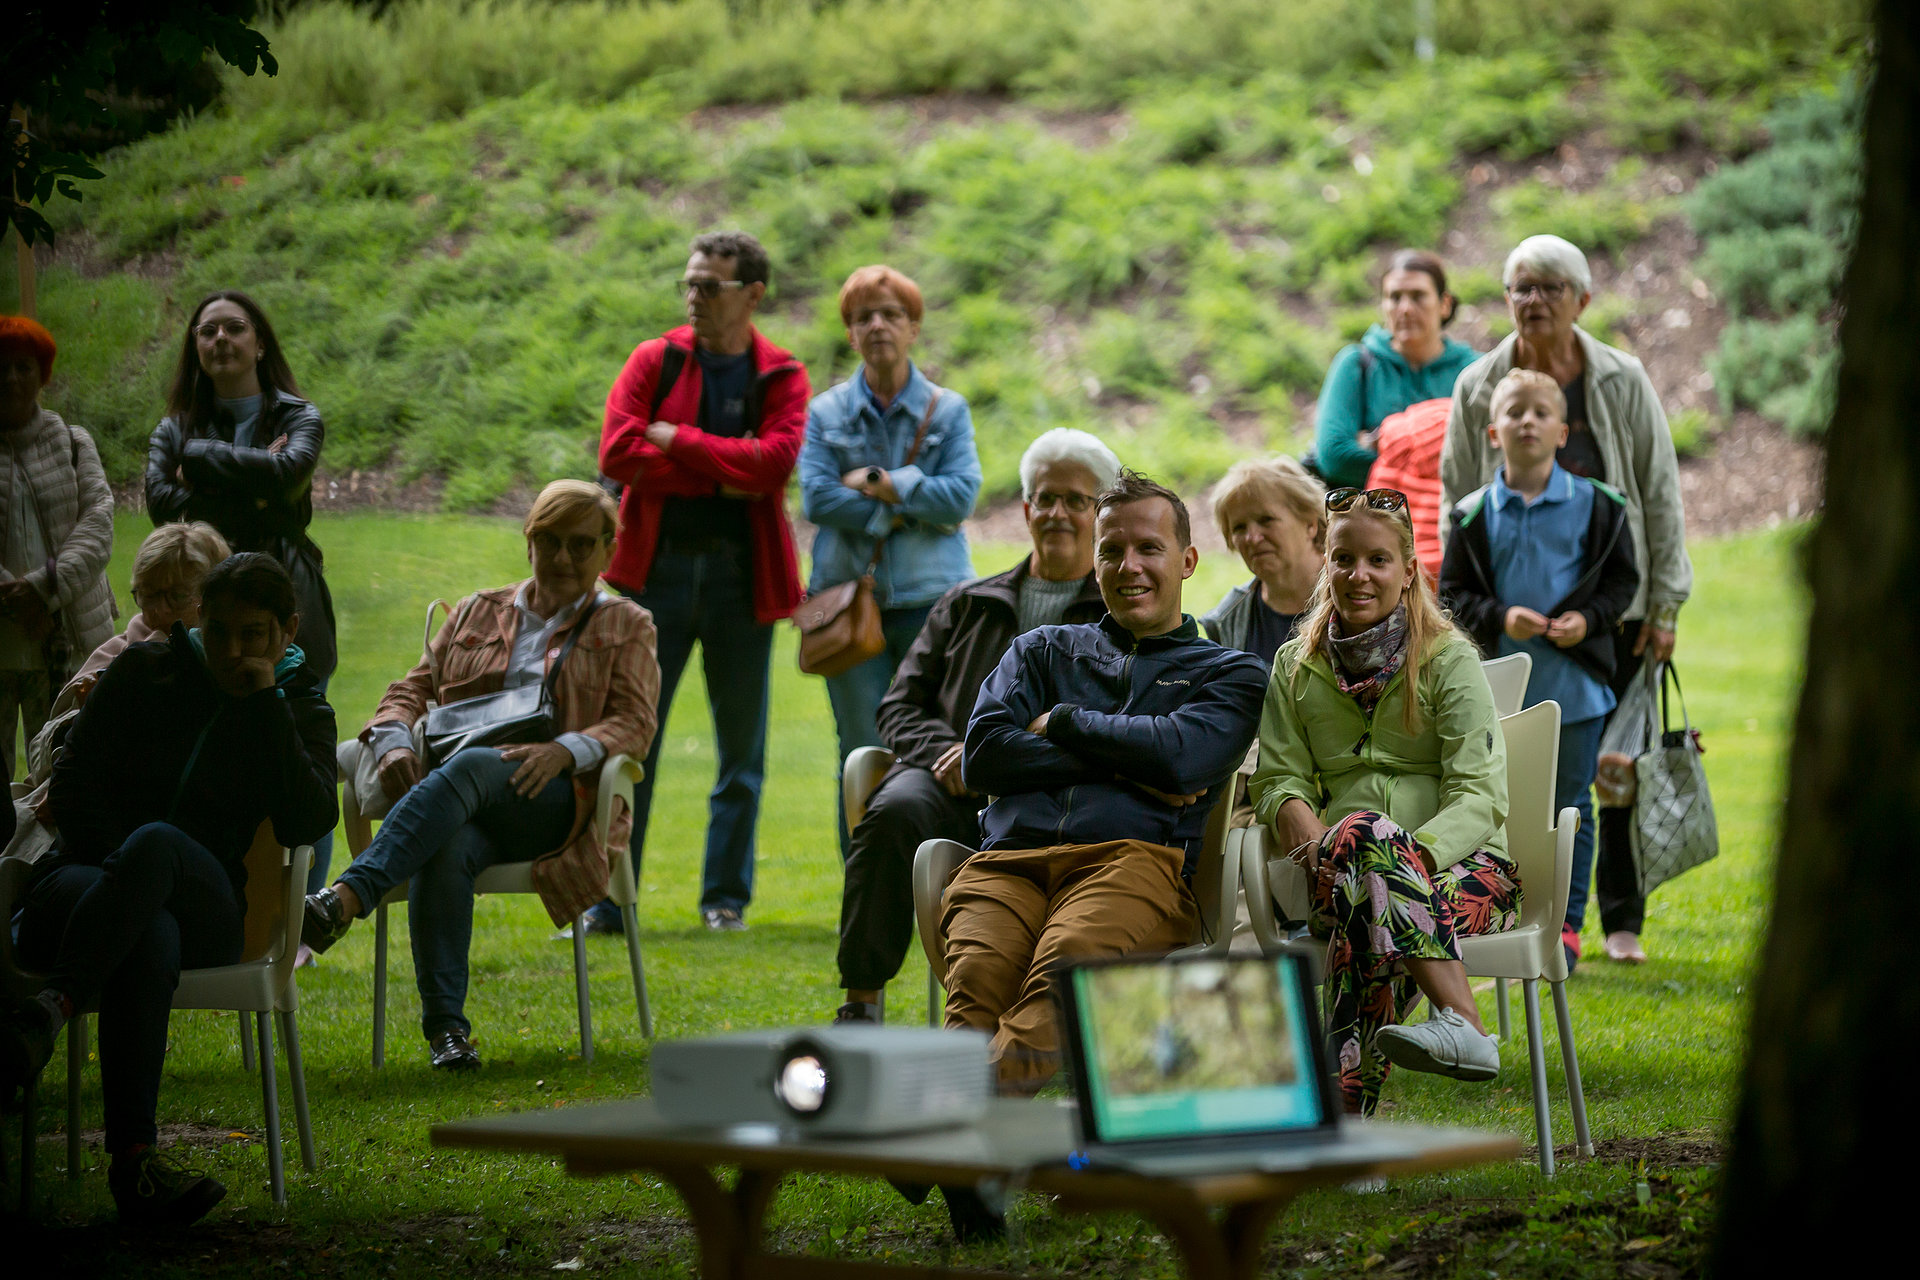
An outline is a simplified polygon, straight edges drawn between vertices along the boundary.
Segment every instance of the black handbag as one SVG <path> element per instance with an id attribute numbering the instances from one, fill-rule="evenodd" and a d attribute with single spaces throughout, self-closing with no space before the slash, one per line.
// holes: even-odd
<path id="1" fill-rule="evenodd" d="M 557 737 L 559 716 L 552 689 L 575 644 L 586 629 L 599 600 L 597 587 L 572 629 L 552 667 L 541 682 L 429 708 L 424 735 L 425 762 L 430 769 L 438 766 L 466 747 L 548 742 Z"/>

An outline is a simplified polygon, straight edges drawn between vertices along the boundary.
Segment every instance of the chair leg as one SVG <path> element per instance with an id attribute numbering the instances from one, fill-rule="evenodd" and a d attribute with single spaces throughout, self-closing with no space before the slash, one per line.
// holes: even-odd
<path id="1" fill-rule="evenodd" d="M 384 1067 L 384 1041 L 386 1025 L 388 932 L 389 926 L 387 907 L 384 902 L 377 907 L 375 917 L 374 993 L 373 997 L 372 1064 L 375 1069 Z"/>
<path id="2" fill-rule="evenodd" d="M 1511 1021 L 1510 998 L 1507 978 L 1495 978 L 1495 996 L 1498 1038 L 1503 1044 L 1511 1041 Z"/>
<path id="3" fill-rule="evenodd" d="M 886 1020 L 885 1014 L 886 1004 L 886 991 L 884 987 L 877 993 L 876 1002 L 876 1006 L 879 1012 L 879 1021 L 883 1026 Z"/>
<path id="4" fill-rule="evenodd" d="M 287 1010 L 279 1013 L 280 1033 L 286 1047 L 303 1167 L 310 1172 L 316 1170 L 316 1160 L 297 1024 L 297 1010 Z"/>
<path id="5" fill-rule="evenodd" d="M 1570 1096 L 1570 1104 L 1575 1128 L 1577 1149 L 1582 1156 L 1592 1158 L 1595 1153 L 1588 1125 L 1583 1089 L 1564 982 L 1552 982 L 1552 987 L 1558 1031 Z"/>
<path id="6" fill-rule="evenodd" d="M 622 924 L 625 937 L 640 1029 L 644 1038 L 652 1039 L 653 1031 L 649 1002 L 647 998 L 637 921 L 637 905 L 629 904 L 621 908 Z"/>
<path id="7" fill-rule="evenodd" d="M 277 1088 L 277 1074 L 272 1017 L 268 1012 L 259 1012 L 255 1014 L 261 1070 L 265 1132 L 272 1197 L 276 1205 L 284 1206 L 287 1201 L 281 1140 L 279 1106 Z"/>
<path id="8" fill-rule="evenodd" d="M 927 979 L 928 988 L 927 999 L 927 1023 L 930 1028 L 938 1028 L 943 1021 L 944 989 L 930 967 Z"/>
<path id="9" fill-rule="evenodd" d="M 1522 981 L 1528 1036 L 1528 1048 L 1540 1167 L 1544 1175 L 1551 1177 L 1556 1172 L 1548 1098 L 1538 987 L 1538 979 L 1527 979 Z"/>
<path id="10" fill-rule="evenodd" d="M 591 1019 L 590 994 L 586 962 L 585 938 L 586 933 L 584 912 L 573 921 L 572 940 L 582 1060 L 591 1063 L 594 1055 Z"/>
<path id="11" fill-rule="evenodd" d="M 255 1070 L 255 1057 L 252 1036 L 246 1012 L 242 1011 L 237 1014 L 243 1069 L 249 1073 Z"/>
<path id="12" fill-rule="evenodd" d="M 67 1172 L 70 1180 L 79 1178 L 81 1165 L 81 1116 L 80 1093 L 86 1059 L 87 1031 L 85 1014 L 77 1014 L 67 1022 Z"/>

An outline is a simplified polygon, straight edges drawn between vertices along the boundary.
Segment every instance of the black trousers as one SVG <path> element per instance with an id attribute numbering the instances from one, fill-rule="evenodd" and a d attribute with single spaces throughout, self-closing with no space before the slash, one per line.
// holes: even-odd
<path id="1" fill-rule="evenodd" d="M 171 825 L 155 823 L 137 829 L 101 866 L 61 865 L 46 873 L 29 891 L 19 921 L 18 946 L 25 965 L 49 973 L 49 985 L 69 998 L 78 1010 L 97 1006 L 106 1147 L 111 1156 L 156 1140 L 155 1120 L 172 1001 L 181 969 L 229 965 L 239 960 L 244 943 L 244 903 L 221 863 L 196 841 Z"/>
<path id="2" fill-rule="evenodd" d="M 977 847 L 981 796 L 950 796 L 928 769 L 900 765 L 887 775 L 872 797 L 865 815 L 851 833 L 851 852 L 845 868 L 838 962 L 843 988 L 880 990 L 900 970 L 913 934 L 912 865 L 921 841 L 946 838 Z"/>
<path id="3" fill-rule="evenodd" d="M 1644 924 L 1645 898 L 1640 894 L 1631 851 L 1632 808 L 1628 807 L 1603 807 L 1598 809 L 1598 835 L 1594 888 L 1603 932 L 1641 932 Z M 1638 620 L 1622 622 L 1615 633 L 1615 670 L 1610 686 L 1618 699 L 1640 675 L 1644 658 L 1633 653 L 1642 622 Z"/>

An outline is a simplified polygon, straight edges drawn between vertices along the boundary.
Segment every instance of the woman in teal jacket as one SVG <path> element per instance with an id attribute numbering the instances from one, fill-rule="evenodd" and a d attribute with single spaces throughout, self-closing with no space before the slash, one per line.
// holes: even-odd
<path id="1" fill-rule="evenodd" d="M 1498 1074 L 1499 1049 L 1480 1021 L 1455 938 L 1509 928 L 1518 920 L 1522 886 L 1505 850 L 1505 748 L 1491 695 L 1472 642 L 1442 614 L 1417 564 L 1403 494 L 1345 489 L 1328 494 L 1327 568 L 1297 635 L 1276 656 L 1261 722 L 1258 766 L 1249 785 L 1257 821 L 1271 828 L 1279 850 L 1306 868 L 1313 897 L 1312 931 L 1329 942 L 1326 997 L 1329 1045 L 1349 1113 L 1371 1114 L 1391 1063 L 1473 1081 Z M 1439 1012 L 1429 1022 L 1401 1026 L 1423 993 Z"/>
<path id="2" fill-rule="evenodd" d="M 1314 449 L 1315 467 L 1330 486 L 1364 486 L 1376 454 L 1375 439 L 1382 420 L 1424 400 L 1451 397 L 1457 376 L 1478 357 L 1472 348 L 1443 334 L 1457 306 L 1449 291 L 1444 263 L 1435 254 L 1405 249 L 1392 257 L 1380 283 L 1382 323 L 1370 326 L 1359 343 L 1345 347 L 1333 358 L 1318 402 Z"/>

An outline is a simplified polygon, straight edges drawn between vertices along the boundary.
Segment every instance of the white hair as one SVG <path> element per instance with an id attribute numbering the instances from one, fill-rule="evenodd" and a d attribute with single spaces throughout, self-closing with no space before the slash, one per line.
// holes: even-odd
<path id="1" fill-rule="evenodd" d="M 1065 462 L 1083 466 L 1094 476 L 1097 491 L 1109 488 L 1118 478 L 1121 467 L 1119 459 L 1107 445 L 1090 433 L 1072 428 L 1056 428 L 1043 433 L 1030 444 L 1022 456 L 1019 467 L 1023 498 L 1031 500 L 1037 472 L 1048 465 Z"/>
<path id="2" fill-rule="evenodd" d="M 1548 279 L 1565 281 L 1576 286 L 1581 293 L 1591 293 L 1592 279 L 1587 258 L 1577 246 L 1558 236 L 1542 234 L 1528 237 L 1513 249 L 1506 259 L 1502 279 L 1503 285 L 1510 285 L 1518 271 L 1523 268 Z"/>

